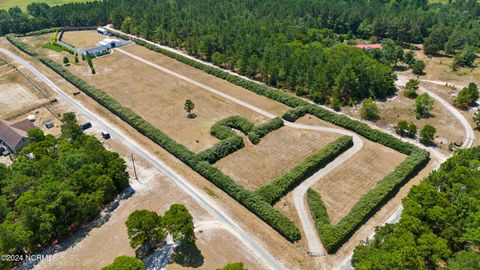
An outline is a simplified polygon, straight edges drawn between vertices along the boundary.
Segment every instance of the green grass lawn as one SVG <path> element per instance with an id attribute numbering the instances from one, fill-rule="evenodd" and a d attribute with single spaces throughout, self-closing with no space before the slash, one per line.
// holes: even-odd
<path id="1" fill-rule="evenodd" d="M 89 0 L 0 0 L 0 9 L 7 9 L 14 6 L 18 6 L 23 9 L 26 9 L 27 5 L 34 2 L 41 2 L 46 3 L 51 6 L 56 5 L 67 3 L 76 2 L 86 2 Z"/>

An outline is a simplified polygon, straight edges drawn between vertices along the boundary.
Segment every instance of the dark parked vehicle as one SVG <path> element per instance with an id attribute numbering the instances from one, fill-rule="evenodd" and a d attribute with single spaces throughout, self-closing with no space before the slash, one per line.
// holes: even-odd
<path id="1" fill-rule="evenodd" d="M 83 123 L 81 126 L 82 130 L 84 130 L 88 129 L 92 127 L 92 124 L 89 122 L 85 122 L 87 123 Z"/>

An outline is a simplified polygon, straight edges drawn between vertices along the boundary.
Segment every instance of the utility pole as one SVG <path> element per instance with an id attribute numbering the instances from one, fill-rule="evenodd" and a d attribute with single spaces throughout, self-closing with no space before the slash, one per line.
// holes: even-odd
<path id="1" fill-rule="evenodd" d="M 134 157 L 133 153 L 132 152 L 131 157 L 134 171 L 134 175 L 137 181 L 140 182 L 138 179 L 138 177 L 136 169 Z"/>

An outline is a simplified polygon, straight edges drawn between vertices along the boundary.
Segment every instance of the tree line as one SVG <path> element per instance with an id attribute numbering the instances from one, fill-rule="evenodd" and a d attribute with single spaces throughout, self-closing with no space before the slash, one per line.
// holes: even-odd
<path id="1" fill-rule="evenodd" d="M 478 17 L 480 6 L 475 0 L 452 1 L 447 4 L 429 4 L 427 0 L 360 1 L 342 0 L 338 1 L 314 0 L 257 1 L 253 0 L 231 1 L 204 0 L 200 1 L 184 0 L 177 1 L 149 0 L 128 1 L 124 0 L 107 0 L 96 2 L 66 4 L 53 7 L 39 3 L 30 4 L 25 12 L 17 8 L 0 11 L 0 34 L 12 32 L 22 33 L 49 27 L 95 25 L 110 23 L 126 32 L 139 35 L 151 40 L 185 50 L 191 54 L 262 81 L 272 86 L 294 90 L 298 95 L 307 95 L 317 102 L 330 104 L 334 107 L 356 103 L 367 97 L 382 98 L 394 91 L 392 69 L 385 63 L 359 50 L 339 43 L 356 38 L 390 38 L 399 43 L 410 42 L 425 43 L 426 50 L 433 53 L 441 49 L 460 54 L 465 48 L 478 47 Z M 458 61 L 459 65 L 465 63 L 462 59 Z"/>

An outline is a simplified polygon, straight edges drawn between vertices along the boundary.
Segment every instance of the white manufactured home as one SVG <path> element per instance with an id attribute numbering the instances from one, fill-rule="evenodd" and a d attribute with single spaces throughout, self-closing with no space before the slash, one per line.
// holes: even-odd
<path id="1" fill-rule="evenodd" d="M 100 27 L 99 27 L 96 29 L 97 33 L 104 35 L 108 35 L 109 33 L 107 29 Z"/>

